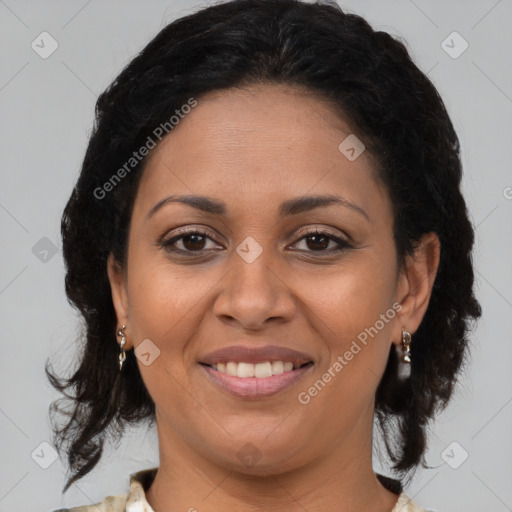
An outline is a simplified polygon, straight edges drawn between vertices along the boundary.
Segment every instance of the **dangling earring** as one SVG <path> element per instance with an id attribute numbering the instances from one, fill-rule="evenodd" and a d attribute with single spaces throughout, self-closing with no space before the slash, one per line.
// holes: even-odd
<path id="1" fill-rule="evenodd" d="M 398 373 L 400 379 L 403 380 L 409 378 L 411 373 L 411 354 L 410 350 L 411 338 L 411 333 L 402 328 L 402 351 Z"/>
<path id="2" fill-rule="evenodd" d="M 117 335 L 121 337 L 120 347 L 119 362 L 119 368 L 121 372 L 122 368 L 124 362 L 126 358 L 126 353 L 124 349 L 124 345 L 126 340 L 124 330 L 126 327 L 124 324 L 120 330 L 119 328 Z"/>

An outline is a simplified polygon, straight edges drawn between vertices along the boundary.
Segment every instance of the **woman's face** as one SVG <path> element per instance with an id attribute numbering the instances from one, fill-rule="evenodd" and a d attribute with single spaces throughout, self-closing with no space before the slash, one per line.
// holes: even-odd
<path id="1" fill-rule="evenodd" d="M 198 104 L 152 153 L 139 185 L 130 226 L 127 263 L 123 273 L 117 275 L 110 259 L 109 271 L 119 323 L 127 324 L 127 348 L 135 348 L 143 380 L 156 406 L 160 441 L 183 453 L 256 474 L 295 468 L 341 450 L 370 445 L 375 393 L 384 370 L 392 343 L 399 343 L 402 325 L 413 332 L 421 318 L 400 307 L 410 282 L 398 269 L 392 232 L 393 218 L 389 196 L 376 179 L 369 154 L 351 138 L 338 147 L 352 133 L 324 103 L 298 90 L 279 86 L 261 85 L 245 89 L 217 92 L 199 99 Z M 168 199 L 201 195 L 188 204 Z M 338 197 L 338 201 L 303 201 L 322 196 Z M 297 370 L 280 363 L 308 364 Z"/>

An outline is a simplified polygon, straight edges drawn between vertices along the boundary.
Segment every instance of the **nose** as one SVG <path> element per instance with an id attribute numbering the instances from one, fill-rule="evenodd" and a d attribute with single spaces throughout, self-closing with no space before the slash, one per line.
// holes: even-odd
<path id="1" fill-rule="evenodd" d="M 283 273 L 279 271 L 278 265 L 263 251 L 261 255 L 250 263 L 235 253 L 231 265 L 231 269 L 221 282 L 221 289 L 214 304 L 214 314 L 221 320 L 232 324 L 236 323 L 245 330 L 260 330 L 268 327 L 269 322 L 283 323 L 290 321 L 294 314 L 296 308 L 292 290 L 287 286 Z"/>

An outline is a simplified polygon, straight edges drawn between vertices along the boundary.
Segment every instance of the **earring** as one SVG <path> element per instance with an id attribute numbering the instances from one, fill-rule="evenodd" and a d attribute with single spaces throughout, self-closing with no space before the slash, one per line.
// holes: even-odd
<path id="1" fill-rule="evenodd" d="M 126 340 L 124 330 L 126 327 L 124 324 L 118 331 L 117 335 L 121 337 L 120 347 L 119 362 L 119 368 L 121 372 L 122 368 L 124 362 L 126 358 L 126 353 L 124 349 L 124 345 Z"/>
<path id="2" fill-rule="evenodd" d="M 411 333 L 402 328 L 402 346 L 401 363 L 399 366 L 399 378 L 402 380 L 409 378 L 411 373 L 411 354 L 410 350 L 411 338 Z"/>

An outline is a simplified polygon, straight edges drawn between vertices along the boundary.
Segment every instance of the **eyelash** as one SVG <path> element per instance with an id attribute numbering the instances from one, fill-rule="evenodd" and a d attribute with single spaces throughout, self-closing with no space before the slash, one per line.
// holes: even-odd
<path id="1" fill-rule="evenodd" d="M 214 241 L 208 232 L 195 228 L 191 228 L 191 229 L 183 231 L 177 235 L 161 241 L 160 246 L 170 253 L 185 254 L 185 255 L 200 256 L 209 251 L 205 249 L 194 251 L 185 250 L 173 248 L 172 245 L 186 236 L 197 235 L 208 238 Z M 339 245 L 338 247 L 330 250 L 322 249 L 317 251 L 307 250 L 308 253 L 322 253 L 330 255 L 339 253 L 345 250 L 354 247 L 345 240 L 341 238 L 328 229 L 323 228 L 323 229 L 316 228 L 301 234 L 302 236 L 294 243 L 297 243 L 313 235 L 325 236 Z"/>

